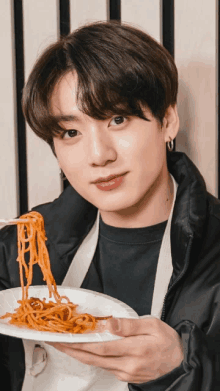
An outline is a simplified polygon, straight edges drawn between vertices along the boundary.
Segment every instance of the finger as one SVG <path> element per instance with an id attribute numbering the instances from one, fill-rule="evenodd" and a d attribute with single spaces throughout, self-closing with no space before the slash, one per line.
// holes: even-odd
<path id="1" fill-rule="evenodd" d="M 135 383 L 137 384 L 144 383 L 153 379 L 150 372 L 146 369 L 146 362 L 142 366 L 138 365 L 134 357 L 126 358 L 128 357 L 106 357 L 98 356 L 94 354 L 87 352 L 73 349 L 67 347 L 60 343 L 48 343 L 52 346 L 58 350 L 72 357 L 85 364 L 99 367 L 108 371 L 115 375 L 119 380 L 130 383 Z M 149 366 L 151 366 L 149 361 Z"/>
<path id="2" fill-rule="evenodd" d="M 85 364 L 90 365 L 96 366 L 107 370 L 114 370 L 123 368 L 124 362 L 125 362 L 124 358 L 112 357 L 104 357 L 85 351 L 74 349 L 67 347 L 62 344 L 58 343 L 52 343 L 54 344 L 49 344 L 51 345 L 56 349 L 72 357 Z"/>
<path id="3" fill-rule="evenodd" d="M 70 347 L 74 350 L 79 350 L 88 352 L 101 356 L 119 356 L 117 357 L 124 356 L 127 352 L 128 348 L 126 343 L 117 343 L 122 341 L 108 341 L 110 342 L 90 343 L 76 343 L 72 344 L 64 343 L 63 346 Z M 130 343 L 129 346 L 130 348 Z"/>
<path id="4" fill-rule="evenodd" d="M 70 348 L 74 350 L 79 350 L 88 352 L 104 357 L 110 356 L 111 357 L 126 357 L 142 355 L 143 353 L 146 355 L 148 350 L 150 350 L 154 342 L 151 337 L 147 338 L 146 339 L 146 335 L 137 335 L 139 336 L 134 336 L 122 339 L 123 340 L 112 341 L 100 343 L 66 343 L 60 344 L 65 347 Z"/>
<path id="5" fill-rule="evenodd" d="M 126 371 L 116 370 L 118 369 L 112 370 L 108 370 L 107 368 L 108 372 L 109 372 L 113 374 L 117 379 L 123 382 L 131 383 L 135 384 L 139 384 L 144 383 L 153 379 L 147 378 L 146 377 L 146 373 L 145 376 L 137 376 L 131 375 L 125 372 Z"/>
<path id="6" fill-rule="evenodd" d="M 106 323 L 105 330 L 108 330 L 110 333 L 125 337 L 129 336 L 144 335 L 157 335 L 160 331 L 162 327 L 170 327 L 157 318 L 150 317 L 148 318 L 139 318 L 135 319 L 115 318 L 108 319 Z"/>

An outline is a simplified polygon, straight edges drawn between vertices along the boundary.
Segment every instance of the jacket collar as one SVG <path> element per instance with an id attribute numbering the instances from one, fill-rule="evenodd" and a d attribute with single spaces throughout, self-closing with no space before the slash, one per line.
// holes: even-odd
<path id="1" fill-rule="evenodd" d="M 171 229 L 171 249 L 173 261 L 174 274 L 178 274 L 184 266 L 184 261 L 188 242 L 190 237 L 194 235 L 199 241 L 202 237 L 206 216 L 207 194 L 204 180 L 200 173 L 194 164 L 184 153 L 178 152 L 171 152 L 168 157 L 168 168 L 170 172 L 174 177 L 178 184 L 177 198 L 174 208 Z M 84 199 L 70 186 L 60 195 L 61 196 L 52 202 L 33 208 L 43 215 L 45 222 L 45 227 L 48 239 L 55 247 L 60 257 L 62 257 L 79 245 L 88 233 L 92 226 L 97 216 L 97 208 Z"/>
<path id="2" fill-rule="evenodd" d="M 207 194 L 205 182 L 199 171 L 192 161 L 188 158 L 186 154 L 179 152 L 172 152 L 169 157 L 168 162 L 168 169 L 174 177 L 178 184 L 177 198 L 174 208 L 171 229 L 171 248 L 173 264 L 173 278 L 175 278 L 182 270 L 186 261 L 186 253 L 190 238 L 194 237 L 194 242 L 198 247 L 202 240 L 207 212 Z"/>

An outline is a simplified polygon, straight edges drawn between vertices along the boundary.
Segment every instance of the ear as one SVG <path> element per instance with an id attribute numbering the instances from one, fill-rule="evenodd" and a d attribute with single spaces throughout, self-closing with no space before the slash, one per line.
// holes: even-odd
<path id="1" fill-rule="evenodd" d="M 173 140 L 176 136 L 179 130 L 179 118 L 177 110 L 177 105 L 175 104 L 174 106 L 170 105 L 167 109 L 163 120 L 163 126 L 165 141 L 166 142 L 170 141 L 171 139 Z"/>

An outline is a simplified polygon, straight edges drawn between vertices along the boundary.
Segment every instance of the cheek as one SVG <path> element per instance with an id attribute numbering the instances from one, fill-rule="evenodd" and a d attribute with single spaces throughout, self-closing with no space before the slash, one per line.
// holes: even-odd
<path id="1" fill-rule="evenodd" d="M 146 156 L 149 156 L 149 152 L 151 152 L 152 148 L 151 142 L 148 136 L 147 138 L 145 134 L 141 136 L 143 137 L 135 137 L 138 135 L 131 136 L 128 138 L 124 139 L 120 139 L 118 143 L 119 147 L 119 152 L 122 156 L 126 156 L 130 160 L 141 161 L 141 160 L 146 158 Z"/>
<path id="2" fill-rule="evenodd" d="M 138 165 L 140 172 L 141 170 L 141 175 L 147 175 L 147 176 L 151 173 L 153 175 L 162 168 L 163 165 L 166 160 L 166 149 L 163 140 L 159 137 L 150 137 L 152 138 L 142 139 L 142 143 L 136 142 L 135 148 L 133 148 L 133 153 L 134 154 L 130 153 L 130 157 Z"/>
<path id="3" fill-rule="evenodd" d="M 146 144 L 144 140 L 141 140 L 141 138 L 137 138 L 135 134 L 134 135 L 130 135 L 126 137 L 121 138 L 117 139 L 115 144 L 117 149 L 118 157 L 127 159 L 128 158 L 129 160 L 136 159 L 134 160 L 139 159 L 140 152 L 142 155 L 142 149 L 144 149 Z"/>
<path id="4" fill-rule="evenodd" d="M 84 157 L 83 151 L 80 151 L 76 148 L 71 148 L 71 146 L 69 147 L 61 148 L 57 148 L 56 152 L 57 154 L 58 161 L 62 169 L 65 171 L 66 175 L 69 173 L 73 173 L 74 171 L 75 175 L 79 169 L 82 173 L 82 168 L 85 162 Z"/>
<path id="5" fill-rule="evenodd" d="M 87 195 L 88 189 L 87 190 L 88 180 L 88 172 L 86 162 L 86 156 L 83 152 L 76 148 L 72 148 L 63 148 L 63 151 L 59 153 L 58 157 L 60 166 L 71 185 L 81 196 L 87 199 Z"/>
<path id="6" fill-rule="evenodd" d="M 126 150 L 127 148 L 128 150 L 131 144 L 131 141 L 123 139 L 119 139 L 118 146 L 119 144 L 119 147 Z"/>

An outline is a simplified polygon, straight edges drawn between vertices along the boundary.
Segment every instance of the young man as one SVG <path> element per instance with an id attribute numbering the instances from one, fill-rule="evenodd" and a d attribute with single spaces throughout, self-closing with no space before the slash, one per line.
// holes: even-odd
<path id="1" fill-rule="evenodd" d="M 83 27 L 49 47 L 37 62 L 24 89 L 23 104 L 26 119 L 37 135 L 49 143 L 71 185 L 53 202 L 35 207 L 44 217 L 52 270 L 57 284 L 65 284 L 68 276 L 71 287 L 77 270 L 77 251 L 85 248 L 89 236 L 94 250 L 78 284 L 83 288 L 105 293 L 124 302 L 134 309 L 141 318 L 109 320 L 106 326 L 112 333 L 125 337 L 121 340 L 102 343 L 65 344 L 41 344 L 42 361 L 49 361 L 38 371 L 28 375 L 24 359 L 31 347 L 24 341 L 1 335 L 3 363 L 11 389 L 26 391 L 31 377 L 32 390 L 91 390 L 139 390 L 218 391 L 220 384 L 219 364 L 220 354 L 219 336 L 220 322 L 219 308 L 220 290 L 220 202 L 206 191 L 204 180 L 198 170 L 185 154 L 172 151 L 172 142 L 180 128 L 176 104 L 178 80 L 176 67 L 169 53 L 149 36 L 139 30 L 123 24 L 101 22 Z M 16 262 L 16 227 L 6 227 L 1 232 L 0 253 L 0 288 L 4 289 L 20 286 L 19 274 Z M 94 368 L 94 377 L 79 382 L 75 373 L 65 372 L 65 367 L 82 362 L 82 373 Z M 33 277 L 33 285 L 44 284 L 40 273 L 36 270 Z M 92 233 L 95 226 L 99 229 L 97 237 Z M 56 359 L 62 368 L 56 367 Z"/>

